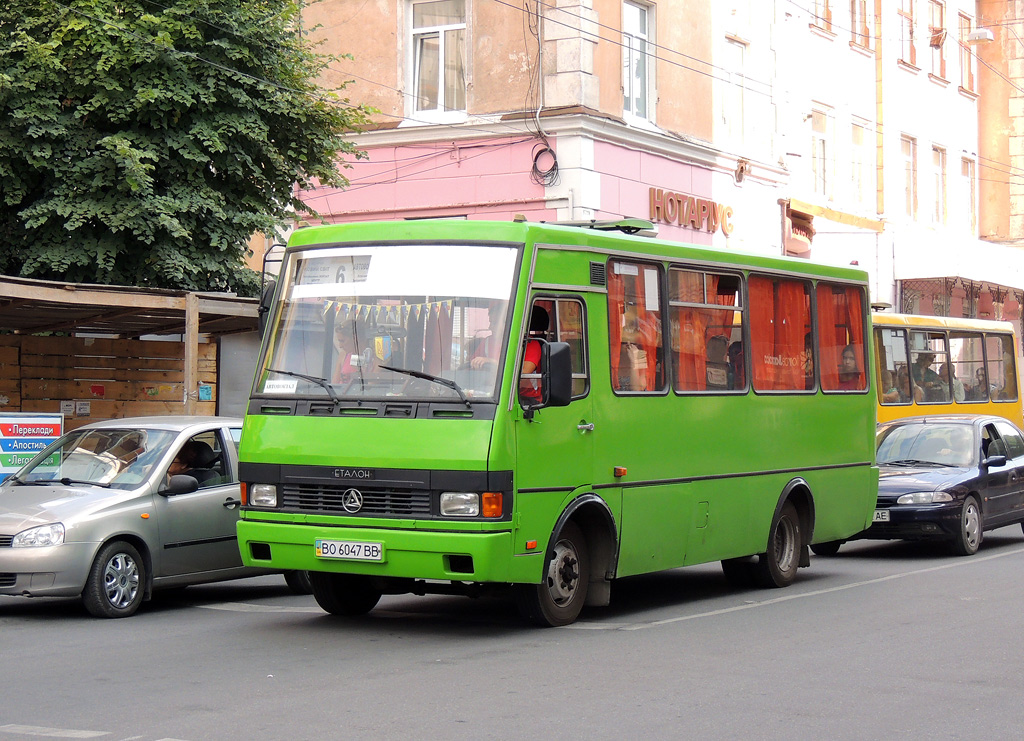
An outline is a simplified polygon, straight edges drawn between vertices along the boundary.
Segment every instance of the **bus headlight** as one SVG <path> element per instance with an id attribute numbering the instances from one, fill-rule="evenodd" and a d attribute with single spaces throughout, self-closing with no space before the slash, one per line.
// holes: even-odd
<path id="1" fill-rule="evenodd" d="M 926 504 L 952 502 L 952 497 L 949 493 L 942 491 L 934 491 L 932 492 L 915 492 L 902 495 L 897 500 L 897 504 Z"/>
<path id="2" fill-rule="evenodd" d="M 442 492 L 440 496 L 440 511 L 442 515 L 456 517 L 474 517 L 480 515 L 480 497 L 478 493 L 472 492 Z"/>
<path id="3" fill-rule="evenodd" d="M 60 545 L 64 542 L 65 534 L 65 528 L 60 522 L 48 525 L 34 527 L 16 534 L 11 541 L 11 547 L 39 547 Z"/>
<path id="4" fill-rule="evenodd" d="M 277 486 L 272 484 L 253 484 L 248 487 L 248 501 L 251 506 L 266 507 L 277 507 L 278 503 Z"/>

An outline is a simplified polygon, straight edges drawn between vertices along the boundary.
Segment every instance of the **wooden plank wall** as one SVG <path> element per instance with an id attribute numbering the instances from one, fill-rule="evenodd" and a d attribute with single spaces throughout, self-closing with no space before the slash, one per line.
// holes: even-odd
<path id="1" fill-rule="evenodd" d="M 85 405 L 76 403 L 76 412 L 65 416 L 65 429 L 72 429 L 88 422 L 102 419 L 184 413 L 184 344 L 179 342 L 94 338 L 18 336 L 0 336 L 0 412 L 61 412 L 61 401 L 88 402 L 88 417 L 83 414 Z M 199 401 L 196 414 L 216 414 L 217 346 L 213 342 L 198 345 L 199 383 L 211 387 L 211 401 Z"/>

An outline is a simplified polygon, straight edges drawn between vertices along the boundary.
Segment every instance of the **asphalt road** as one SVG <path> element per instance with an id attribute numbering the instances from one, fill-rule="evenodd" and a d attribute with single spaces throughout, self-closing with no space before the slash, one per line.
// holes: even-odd
<path id="1" fill-rule="evenodd" d="M 370 616 L 348 621 L 326 615 L 310 597 L 291 596 L 278 576 L 191 588 L 148 602 L 134 618 L 104 621 L 89 617 L 76 601 L 0 597 L 0 741 L 11 739 L 420 739 L 871 739 L 1017 739 L 1024 724 L 1021 681 L 1024 640 L 1024 533 L 1017 526 L 989 533 L 977 556 L 957 559 L 938 546 L 872 542 L 847 543 L 837 557 L 815 557 L 790 589 L 741 591 L 728 586 L 717 563 L 618 582 L 611 607 L 587 610 L 579 623 L 559 630 L 525 626 L 510 602 L 449 597 L 386 597 Z"/>

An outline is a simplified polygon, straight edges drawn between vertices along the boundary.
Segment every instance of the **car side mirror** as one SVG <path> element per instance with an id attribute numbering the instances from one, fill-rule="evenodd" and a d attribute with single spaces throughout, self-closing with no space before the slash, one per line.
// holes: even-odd
<path id="1" fill-rule="evenodd" d="M 1006 465 L 1007 461 L 1007 456 L 1000 454 L 992 455 L 986 458 L 982 461 L 982 465 L 989 468 L 994 467 L 1001 467 Z"/>
<path id="2" fill-rule="evenodd" d="M 195 477 L 185 474 L 172 475 L 167 484 L 161 486 L 158 491 L 159 495 L 170 496 L 198 491 L 199 483 Z"/>

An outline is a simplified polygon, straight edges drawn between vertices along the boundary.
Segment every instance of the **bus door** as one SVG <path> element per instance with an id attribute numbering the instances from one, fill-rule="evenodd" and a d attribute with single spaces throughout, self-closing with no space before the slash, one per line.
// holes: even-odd
<path id="1" fill-rule="evenodd" d="M 545 498 L 545 503 L 535 507 L 520 506 L 518 511 L 538 513 L 559 502 L 572 490 L 591 484 L 593 476 L 593 440 L 595 425 L 590 388 L 586 303 L 581 296 L 537 295 L 531 303 L 530 320 L 531 328 L 523 354 L 525 367 L 529 368 L 539 350 L 537 339 L 553 342 L 565 342 L 570 346 L 573 375 L 572 403 L 564 407 L 545 407 L 535 411 L 531 420 L 525 411 L 517 423 L 516 442 L 516 485 L 520 497 Z M 519 405 L 524 406 L 537 391 L 537 381 L 527 374 L 519 382 Z"/>

